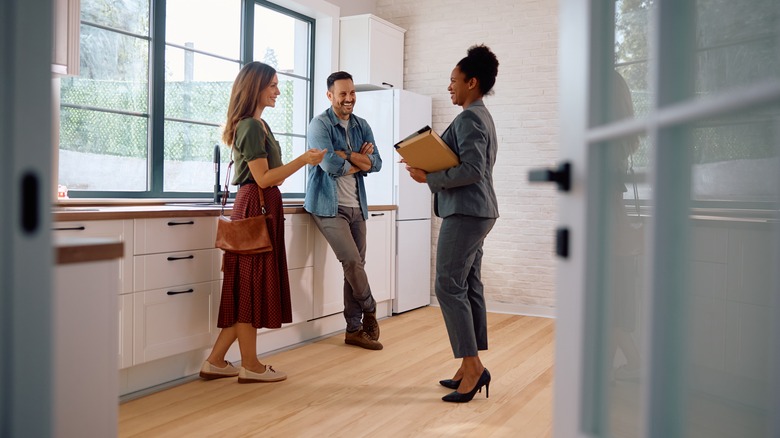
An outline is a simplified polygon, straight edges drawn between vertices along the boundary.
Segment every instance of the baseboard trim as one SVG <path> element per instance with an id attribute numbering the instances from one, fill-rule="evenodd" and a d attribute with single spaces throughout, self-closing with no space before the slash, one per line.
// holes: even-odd
<path id="1" fill-rule="evenodd" d="M 555 308 L 536 306 L 532 306 L 519 304 L 492 302 L 487 302 L 486 304 L 488 312 L 509 314 L 526 316 L 550 318 L 555 318 Z M 437 299 L 435 296 L 431 296 L 431 306 L 440 307 Z"/>

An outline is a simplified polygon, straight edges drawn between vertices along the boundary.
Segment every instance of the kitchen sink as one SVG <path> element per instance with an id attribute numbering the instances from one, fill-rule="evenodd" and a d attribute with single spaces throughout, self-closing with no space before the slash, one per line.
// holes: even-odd
<path id="1" fill-rule="evenodd" d="M 78 206 L 68 207 L 56 206 L 52 208 L 52 211 L 57 212 L 67 212 L 71 211 L 86 212 L 93 212 L 100 211 L 100 209 L 96 207 L 76 207 Z"/>
<path id="2" fill-rule="evenodd" d="M 216 204 L 213 202 L 182 202 L 180 203 L 165 203 L 166 206 L 186 207 L 203 208 L 220 208 L 222 203 Z M 225 207 L 232 207 L 232 203 L 228 203 Z"/>

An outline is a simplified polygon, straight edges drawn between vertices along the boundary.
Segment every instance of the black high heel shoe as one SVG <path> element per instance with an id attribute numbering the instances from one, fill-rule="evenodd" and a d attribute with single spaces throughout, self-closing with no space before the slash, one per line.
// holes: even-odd
<path id="1" fill-rule="evenodd" d="M 455 380 L 453 379 L 447 379 L 443 380 L 440 380 L 439 383 L 443 386 L 450 389 L 457 389 L 459 386 L 462 379 Z"/>
<path id="2" fill-rule="evenodd" d="M 477 392 L 481 392 L 482 386 L 485 386 L 486 390 L 486 398 L 489 398 L 489 386 L 491 379 L 491 375 L 485 367 L 478 381 L 473 389 L 467 393 L 459 393 L 457 390 L 443 397 L 442 400 L 448 402 L 463 403 L 471 401 Z"/>

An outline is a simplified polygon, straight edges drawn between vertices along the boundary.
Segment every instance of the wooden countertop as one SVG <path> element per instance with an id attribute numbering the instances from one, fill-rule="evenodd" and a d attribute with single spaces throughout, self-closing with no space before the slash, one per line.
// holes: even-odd
<path id="1" fill-rule="evenodd" d="M 65 237 L 58 237 L 54 239 L 55 260 L 57 265 L 91 262 L 109 260 L 123 257 L 124 253 L 124 243 L 117 239 L 109 238 Z"/>
<path id="2" fill-rule="evenodd" d="M 222 209 L 219 204 L 209 205 L 202 202 L 194 202 L 189 205 L 185 202 L 170 202 L 166 204 L 134 204 L 126 203 L 89 205 L 72 203 L 56 205 L 52 207 L 54 222 L 97 220 L 130 219 L 143 218 L 192 217 L 214 217 L 219 216 Z M 308 214 L 299 203 L 285 203 L 284 214 Z M 384 211 L 397 209 L 396 205 L 369 205 L 369 211 Z M 229 205 L 225 210 L 226 215 L 230 213 L 231 209 Z"/>

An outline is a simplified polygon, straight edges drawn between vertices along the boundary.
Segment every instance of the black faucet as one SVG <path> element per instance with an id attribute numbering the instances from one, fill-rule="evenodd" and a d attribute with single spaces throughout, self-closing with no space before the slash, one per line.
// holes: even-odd
<path id="1" fill-rule="evenodd" d="M 221 198 L 223 193 L 220 186 L 220 153 L 219 144 L 214 145 L 214 167 L 215 173 L 214 196 L 214 203 L 217 204 L 221 203 Z"/>

